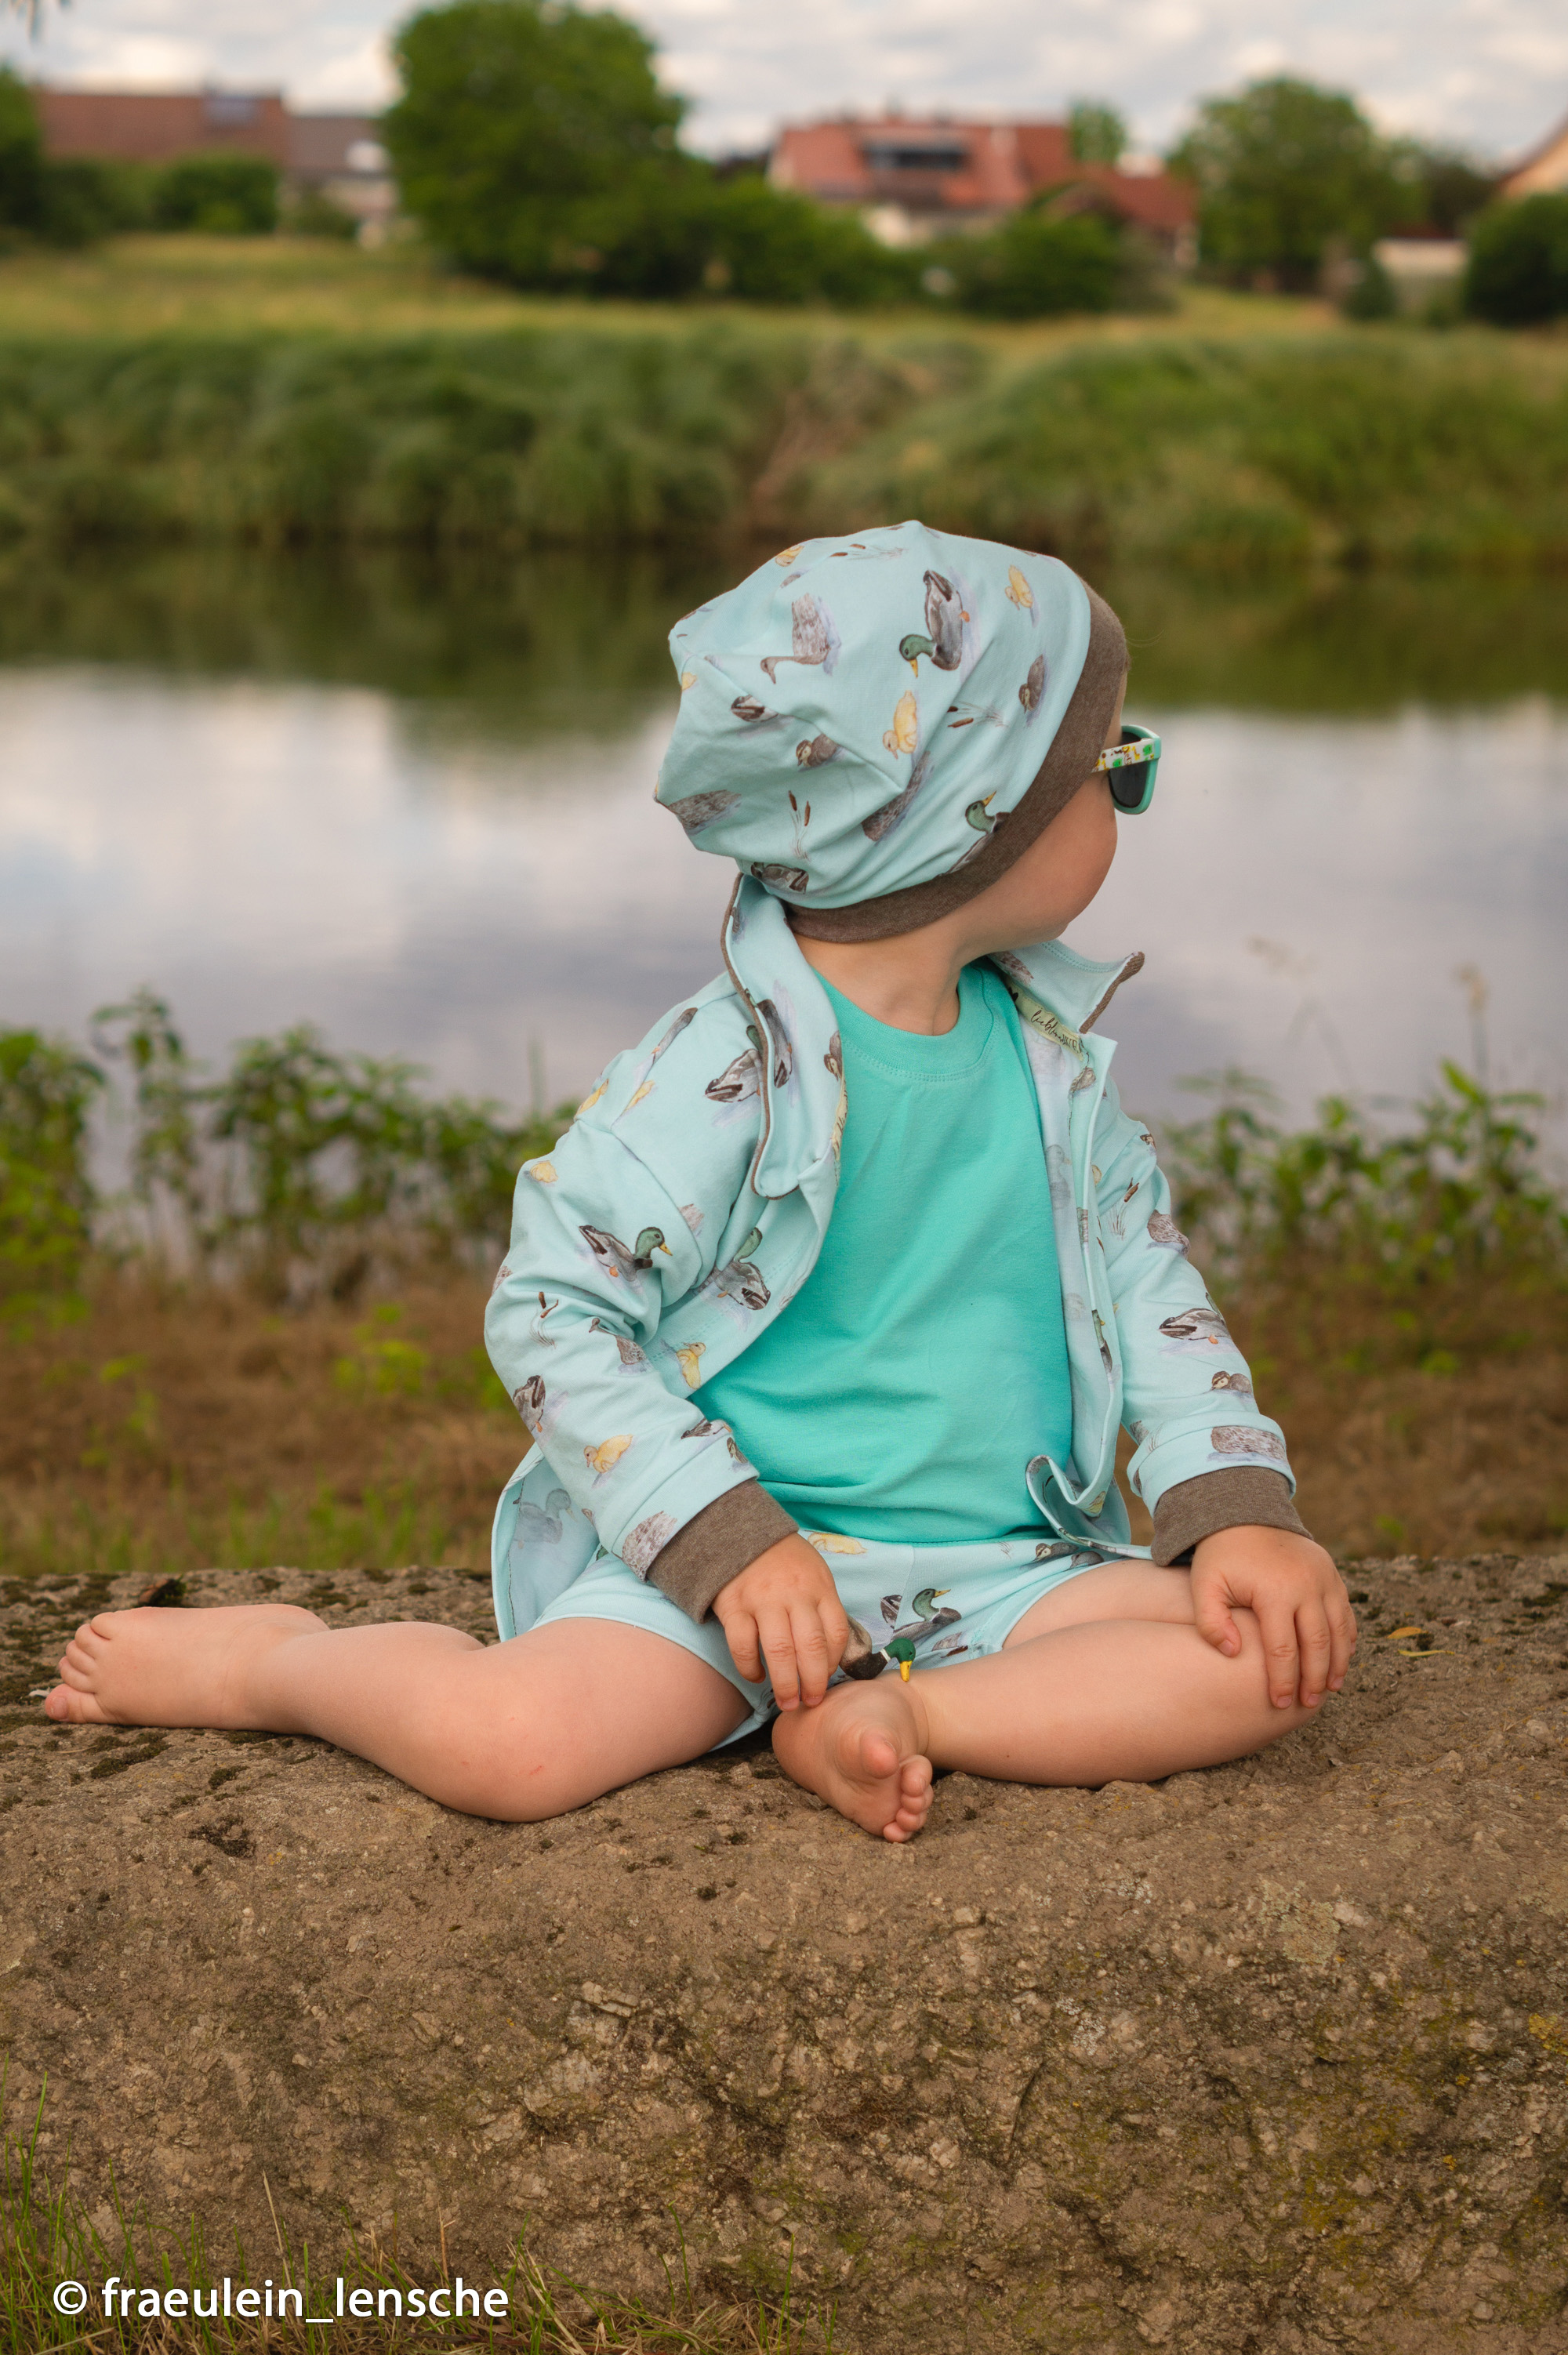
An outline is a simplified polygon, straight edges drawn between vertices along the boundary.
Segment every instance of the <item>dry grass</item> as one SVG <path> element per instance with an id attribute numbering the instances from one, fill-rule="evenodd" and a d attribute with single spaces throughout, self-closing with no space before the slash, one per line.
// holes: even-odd
<path id="1" fill-rule="evenodd" d="M 319 1570 L 415 1561 L 484 1568 L 495 1497 L 522 1451 L 522 1433 L 481 1348 L 482 1287 L 464 1277 L 413 1284 L 399 1301 L 356 1308 L 327 1304 L 283 1316 L 240 1294 L 184 1295 L 122 1280 L 100 1283 L 84 1322 L 0 1347 L 0 1567 L 14 1575 L 176 1571 L 215 1563 L 252 1568 L 284 1561 Z M 1455 1552 L 1542 1542 L 1568 1530 L 1568 1294 L 1480 1278 L 1443 1287 L 1419 1311 L 1346 1288 L 1326 1269 L 1301 1269 L 1248 1295 L 1231 1312 L 1265 1406 L 1287 1429 L 1308 1526 L 1339 1553 Z"/>

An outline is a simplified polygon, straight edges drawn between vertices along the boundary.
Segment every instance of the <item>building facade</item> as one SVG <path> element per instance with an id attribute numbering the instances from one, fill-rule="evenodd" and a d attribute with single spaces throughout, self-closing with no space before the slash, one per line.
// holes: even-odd
<path id="1" fill-rule="evenodd" d="M 1098 210 L 1140 229 L 1180 268 L 1196 259 L 1195 208 L 1189 188 L 1163 173 L 1080 163 L 1072 154 L 1067 125 L 1051 121 L 989 123 L 891 115 L 873 119 L 847 116 L 783 129 L 772 151 L 767 170 L 773 185 L 859 211 L 873 233 L 891 245 L 917 244 L 954 229 L 984 230 L 1038 197 L 1058 212 Z"/>

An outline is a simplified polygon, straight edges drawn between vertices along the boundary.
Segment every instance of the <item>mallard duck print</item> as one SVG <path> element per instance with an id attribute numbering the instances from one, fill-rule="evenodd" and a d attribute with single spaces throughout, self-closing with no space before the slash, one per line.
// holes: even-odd
<path id="1" fill-rule="evenodd" d="M 1283 1439 L 1274 1433 L 1241 1426 L 1218 1426 L 1211 1431 L 1211 1446 L 1214 1453 L 1222 1456 L 1253 1455 L 1282 1463 L 1287 1462 L 1287 1452 Z"/>
<path id="2" fill-rule="evenodd" d="M 828 610 L 809 593 L 792 602 L 792 647 L 789 654 L 763 657 L 759 666 L 776 687 L 778 666 L 785 663 L 809 666 L 821 666 L 827 677 L 832 675 L 840 648 L 840 639 Z"/>
<path id="3" fill-rule="evenodd" d="M 732 715 L 748 726 L 756 727 L 763 725 L 775 726 L 782 724 L 785 718 L 785 714 L 773 710 L 754 697 L 742 693 L 733 699 L 730 708 Z"/>
<path id="4" fill-rule="evenodd" d="M 621 1558 L 637 1577 L 645 1581 L 658 1554 L 675 1534 L 679 1525 L 669 1512 L 655 1512 L 636 1524 L 624 1541 L 621 1550 Z"/>
<path id="5" fill-rule="evenodd" d="M 1253 1386 L 1249 1374 L 1242 1371 L 1219 1370 L 1212 1376 L 1211 1387 L 1213 1391 L 1225 1391 L 1251 1400 L 1253 1396 Z"/>
<path id="6" fill-rule="evenodd" d="M 678 801 L 663 805 L 679 822 L 689 838 L 694 839 L 705 828 L 725 816 L 740 805 L 741 797 L 738 793 L 725 789 L 717 789 L 688 796 Z"/>
<path id="7" fill-rule="evenodd" d="M 528 1377 L 513 1394 L 514 1406 L 526 1427 L 536 1433 L 544 1413 L 548 1395 L 546 1386 L 541 1377 L 536 1374 Z"/>
<path id="8" fill-rule="evenodd" d="M 842 1082 L 844 1074 L 842 1056 L 842 1043 L 840 1032 L 836 1028 L 831 1035 L 823 1060 L 826 1068 L 834 1078 Z"/>
<path id="9" fill-rule="evenodd" d="M 719 1103 L 731 1104 L 761 1092 L 762 1070 L 758 1046 L 749 1044 L 704 1090 L 705 1096 Z M 756 1036 L 748 1025 L 749 1034 Z"/>
<path id="10" fill-rule="evenodd" d="M 753 862 L 751 867 L 752 876 L 769 889 L 804 894 L 809 890 L 811 879 L 807 870 L 800 866 L 775 862 Z"/>
<path id="11" fill-rule="evenodd" d="M 965 813 L 965 823 L 979 837 L 965 847 L 951 871 L 956 873 L 980 855 L 992 837 L 1005 822 L 1009 814 L 1004 810 L 992 815 L 989 805 L 995 797 L 995 792 L 967 805 Z"/>
<path id="12" fill-rule="evenodd" d="M 646 1355 L 637 1343 L 595 1316 L 590 1322 L 589 1331 L 609 1335 L 614 1340 L 622 1374 L 635 1374 L 647 1365 Z"/>
<path id="13" fill-rule="evenodd" d="M 570 1497 L 565 1489 L 558 1487 L 550 1491 L 543 1508 L 527 1499 L 519 1503 L 517 1518 L 517 1529 L 528 1542 L 554 1546 L 561 1540 L 564 1518 L 571 1511 Z"/>
<path id="14" fill-rule="evenodd" d="M 638 1234 L 631 1250 L 610 1232 L 584 1224 L 579 1229 L 598 1265 L 613 1279 L 621 1280 L 650 1270 L 656 1252 L 672 1257 L 661 1230 L 656 1227 L 644 1228 Z"/>
<path id="15" fill-rule="evenodd" d="M 688 1389 L 695 1390 L 699 1385 L 700 1379 L 700 1362 L 708 1345 L 699 1341 L 676 1345 L 675 1354 Z"/>
<path id="16" fill-rule="evenodd" d="M 1075 1570 L 1104 1565 L 1104 1556 L 1097 1550 L 1084 1547 L 1073 1540 L 1039 1541 L 1034 1549 L 1036 1563 L 1049 1563 L 1058 1568 Z"/>
<path id="17" fill-rule="evenodd" d="M 635 1434 L 623 1433 L 614 1435 L 597 1445 L 586 1446 L 583 1451 L 585 1464 L 600 1480 L 606 1478 L 635 1443 Z"/>
<path id="18" fill-rule="evenodd" d="M 902 1598 L 896 1594 L 881 1597 L 881 1614 L 891 1632 L 881 1646 L 888 1660 L 898 1664 L 901 1678 L 907 1682 L 915 1660 L 917 1646 L 938 1631 L 955 1625 L 963 1614 L 953 1607 L 935 1608 L 940 1596 L 948 1591 L 927 1586 L 915 1594 L 911 1604 L 916 1617 L 900 1624 L 899 1616 Z"/>
<path id="19" fill-rule="evenodd" d="M 729 1425 L 721 1420 L 702 1418 L 681 1433 L 684 1439 L 696 1439 L 704 1443 L 722 1439 L 732 1460 L 739 1462 L 742 1461 L 741 1454 Z"/>
<path id="20" fill-rule="evenodd" d="M 931 752 L 929 747 L 917 761 L 908 784 L 899 795 L 862 822 L 862 831 L 869 840 L 879 843 L 886 838 L 902 820 L 924 783 L 931 761 Z"/>
<path id="21" fill-rule="evenodd" d="M 837 743 L 824 733 L 819 733 L 812 739 L 796 743 L 795 751 L 796 763 L 803 769 L 812 769 L 823 766 L 836 758 L 840 749 Z"/>
<path id="22" fill-rule="evenodd" d="M 1018 689 L 1019 700 L 1026 715 L 1026 725 L 1031 724 L 1042 705 L 1047 677 L 1046 657 L 1041 653 L 1031 663 L 1024 681 Z"/>
<path id="23" fill-rule="evenodd" d="M 696 1018 L 696 1007 L 688 1007 L 679 1012 L 647 1056 L 640 1060 L 634 1072 L 634 1087 L 616 1120 L 621 1118 L 654 1091 L 655 1083 L 651 1076 L 654 1067 Z"/>
<path id="24" fill-rule="evenodd" d="M 767 1284 L 750 1255 L 761 1241 L 760 1230 L 753 1228 L 731 1260 L 713 1272 L 703 1289 L 711 1289 L 719 1298 L 735 1302 L 747 1310 L 756 1312 L 768 1305 L 771 1296 Z"/>
<path id="25" fill-rule="evenodd" d="M 756 1009 L 766 1025 L 773 1053 L 772 1078 L 775 1086 L 783 1087 L 789 1082 L 794 1067 L 794 1049 L 776 1004 L 770 996 L 756 999 Z M 762 1042 L 748 1025 L 748 1034 L 760 1049 Z"/>
<path id="26" fill-rule="evenodd" d="M 1179 1229 L 1175 1220 L 1167 1213 L 1156 1211 L 1150 1213 L 1147 1225 L 1147 1239 L 1153 1247 L 1169 1251 L 1184 1256 L 1189 1249 L 1189 1240 Z"/>
<path id="27" fill-rule="evenodd" d="M 958 669 L 962 655 L 964 624 L 971 619 L 952 582 L 933 570 L 924 572 L 926 634 L 908 634 L 899 642 L 899 653 L 918 677 L 918 659 L 923 655 L 929 657 L 936 668 L 946 671 Z"/>
<path id="28" fill-rule="evenodd" d="M 1231 1337 L 1224 1319 L 1217 1309 L 1211 1305 L 1185 1310 L 1161 1321 L 1157 1330 L 1168 1338 L 1179 1340 L 1198 1340 L 1217 1347 L 1230 1342 Z"/>

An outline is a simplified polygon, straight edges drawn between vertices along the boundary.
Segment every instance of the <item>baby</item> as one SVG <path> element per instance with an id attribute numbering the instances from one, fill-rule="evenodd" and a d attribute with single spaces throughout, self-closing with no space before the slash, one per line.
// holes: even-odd
<path id="1" fill-rule="evenodd" d="M 486 1318 L 490 1353 L 535 1444 L 500 1500 L 493 1553 L 498 1646 L 434 1625 L 334 1629 L 292 1605 L 101 1614 L 77 1632 L 45 1707 L 57 1721 L 247 1727 L 316 1735 L 361 1754 L 452 1807 L 509 1820 L 540 1819 L 768 1724 L 784 1769 L 875 1836 L 906 1841 L 924 1824 L 936 1767 L 1052 1785 L 1154 1778 L 1250 1753 L 1306 1721 L 1343 1680 L 1356 1638 L 1344 1585 L 1295 1513 L 1286 1449 L 1178 1231 L 1151 1136 L 1120 1108 L 1097 1018 L 1142 957 L 1098 966 L 1059 943 L 1107 875 L 1124 815 L 1148 806 L 1159 743 L 1122 719 L 1126 644 L 1106 604 L 1057 560 L 908 524 L 788 548 L 671 634 L 683 701 L 656 795 L 696 844 L 741 869 L 722 927 L 723 971 L 607 1069 L 557 1147 L 520 1174 L 511 1246 Z M 1119 1429 L 1136 1443 L 1127 1479 L 1153 1512 L 1153 1547 L 1135 1546 L 1114 1467 Z"/>

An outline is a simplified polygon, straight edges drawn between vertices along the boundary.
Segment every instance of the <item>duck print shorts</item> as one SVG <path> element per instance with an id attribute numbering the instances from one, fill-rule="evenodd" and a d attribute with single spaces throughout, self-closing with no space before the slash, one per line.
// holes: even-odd
<path id="1" fill-rule="evenodd" d="M 850 1674 L 899 1673 L 902 1666 L 933 1668 L 996 1654 L 1032 1604 L 1072 1577 L 1124 1556 L 1121 1548 L 1097 1550 L 1069 1540 L 1026 1537 L 931 1547 L 862 1540 L 825 1533 L 805 1533 L 825 1558 L 847 1612 L 869 1641 Z M 577 1618 L 603 1619 L 658 1634 L 703 1659 L 733 1684 L 749 1704 L 750 1714 L 720 1748 L 769 1723 L 777 1711 L 770 1683 L 747 1680 L 732 1659 L 722 1627 L 714 1616 L 697 1624 L 658 1588 L 639 1579 L 617 1556 L 602 1552 L 541 1614 L 537 1625 Z"/>

